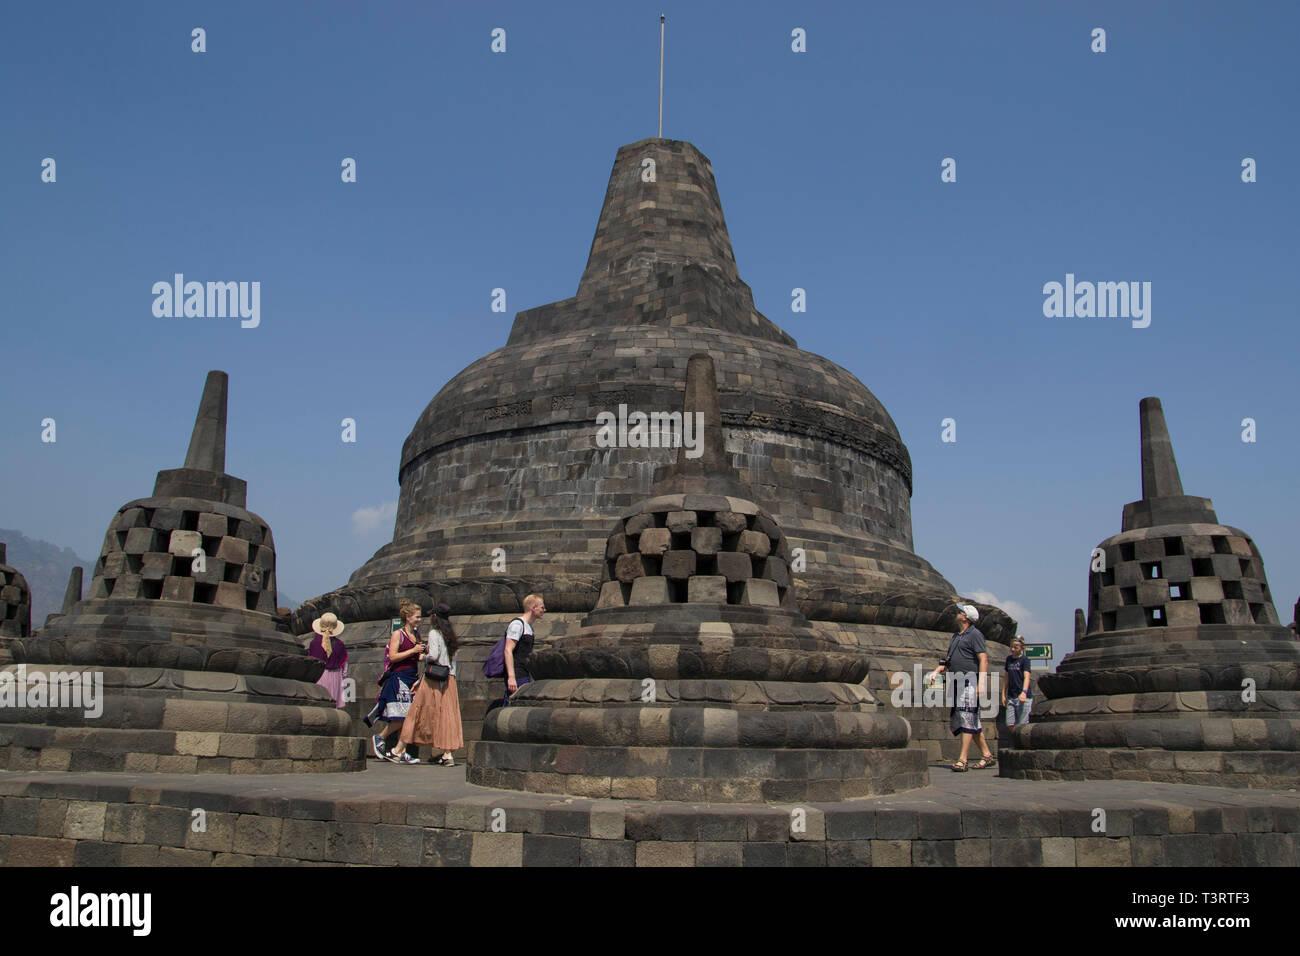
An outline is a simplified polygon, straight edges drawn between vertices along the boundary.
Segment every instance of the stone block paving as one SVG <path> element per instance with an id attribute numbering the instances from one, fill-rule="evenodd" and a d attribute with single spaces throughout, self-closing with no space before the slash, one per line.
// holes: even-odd
<path id="1" fill-rule="evenodd" d="M 362 773 L 198 778 L 159 774 L 0 773 L 0 866 L 285 865 L 307 862 L 343 865 L 528 866 L 1294 866 L 1300 856 L 1300 791 L 1249 791 L 1128 781 L 1032 782 L 999 778 L 984 772 L 953 774 L 933 767 L 931 786 L 901 794 L 834 803 L 677 805 L 646 801 L 571 798 L 479 788 L 465 783 L 463 768 L 403 767 L 381 764 Z M 205 810 L 206 830 L 194 833 L 192 810 Z"/>

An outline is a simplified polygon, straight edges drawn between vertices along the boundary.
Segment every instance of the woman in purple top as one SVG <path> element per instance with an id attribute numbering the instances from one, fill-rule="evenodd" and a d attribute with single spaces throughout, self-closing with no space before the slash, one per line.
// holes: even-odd
<path id="1" fill-rule="evenodd" d="M 374 708 L 364 719 L 368 726 L 375 720 L 387 721 L 387 725 L 383 733 L 372 736 L 372 744 L 377 758 L 405 763 L 418 763 L 417 759 L 405 753 L 396 759 L 390 752 L 399 735 L 413 699 L 413 689 L 417 684 L 420 660 L 426 650 L 426 645 L 419 640 L 418 629 L 422 616 L 421 608 L 412 601 L 402 600 L 399 604 L 399 614 L 403 627 L 393 632 L 385 654 L 386 669 L 382 677 L 381 690 Z"/>
<path id="2" fill-rule="evenodd" d="M 338 708 L 344 708 L 343 683 L 347 676 L 347 662 L 348 658 L 346 646 L 337 636 L 343 632 L 345 626 L 333 613 L 327 612 L 313 622 L 312 628 L 316 635 L 308 649 L 309 656 L 325 662 L 325 669 L 317 683 L 326 688 Z"/>

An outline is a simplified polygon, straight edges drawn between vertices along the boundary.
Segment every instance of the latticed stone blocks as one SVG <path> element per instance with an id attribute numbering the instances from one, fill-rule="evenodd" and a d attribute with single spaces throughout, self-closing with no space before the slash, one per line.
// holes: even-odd
<path id="1" fill-rule="evenodd" d="M 211 604 L 273 614 L 276 608 L 274 540 L 264 520 L 241 508 L 214 502 L 168 498 L 141 499 L 123 506 L 112 521 L 90 587 L 90 596 L 99 599 L 146 599 Z"/>
<path id="2" fill-rule="evenodd" d="M 1106 570 L 1089 572 L 1089 633 L 1114 631 L 1124 627 L 1206 623 L 1279 625 L 1278 619 L 1264 574 L 1263 562 L 1252 539 L 1240 530 L 1217 525 L 1199 524 L 1160 527 L 1154 538 L 1148 529 L 1123 532 L 1098 545 L 1105 555 Z M 1124 608 L 1141 608 L 1141 616 L 1135 611 L 1124 612 Z"/>
<path id="3" fill-rule="evenodd" d="M 742 499 L 705 495 L 663 495 L 643 503 L 643 508 L 621 520 L 607 540 L 600 607 L 634 604 L 706 603 L 782 605 L 790 593 L 790 548 L 773 519 Z M 641 578 L 655 581 L 639 586 Z"/>
<path id="4" fill-rule="evenodd" d="M 25 638 L 30 632 L 31 598 L 30 589 L 24 576 L 15 568 L 6 563 L 6 545 L 0 542 L 0 638 Z"/>

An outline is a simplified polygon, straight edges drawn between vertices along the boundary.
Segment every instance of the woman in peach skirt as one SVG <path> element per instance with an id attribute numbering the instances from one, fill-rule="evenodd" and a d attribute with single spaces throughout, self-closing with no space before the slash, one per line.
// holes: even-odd
<path id="1" fill-rule="evenodd" d="M 455 675 L 456 671 L 455 656 L 459 641 L 450 620 L 450 608 L 443 603 L 434 607 L 432 625 L 427 638 L 428 650 L 423 667 L 432 662 L 449 668 L 450 672 L 444 681 L 421 676 L 397 744 L 392 750 L 399 759 L 409 745 L 429 746 L 443 754 L 436 762 L 442 766 L 454 766 L 452 751 L 463 748 L 463 737 Z"/>

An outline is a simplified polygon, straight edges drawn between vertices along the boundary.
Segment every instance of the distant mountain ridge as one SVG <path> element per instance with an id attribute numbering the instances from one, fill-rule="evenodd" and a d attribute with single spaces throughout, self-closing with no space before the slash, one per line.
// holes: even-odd
<path id="1" fill-rule="evenodd" d="M 0 541 L 7 545 L 7 563 L 17 569 L 27 581 L 32 593 L 31 621 L 33 629 L 43 626 L 47 615 L 60 612 L 71 569 L 79 564 L 83 569 L 83 590 L 89 590 L 95 561 L 82 558 L 71 549 L 42 540 L 29 538 L 16 529 L 0 528 Z M 296 609 L 299 603 L 279 591 L 278 605 Z"/>
<path id="2" fill-rule="evenodd" d="M 0 528 L 0 541 L 7 545 L 7 563 L 17 569 L 27 581 L 32 593 L 31 623 L 33 628 L 42 627 L 48 614 L 60 612 L 71 569 L 78 565 L 83 568 L 84 588 L 89 586 L 95 561 L 81 558 L 71 548 L 63 547 L 42 540 L 29 538 L 18 530 Z"/>

